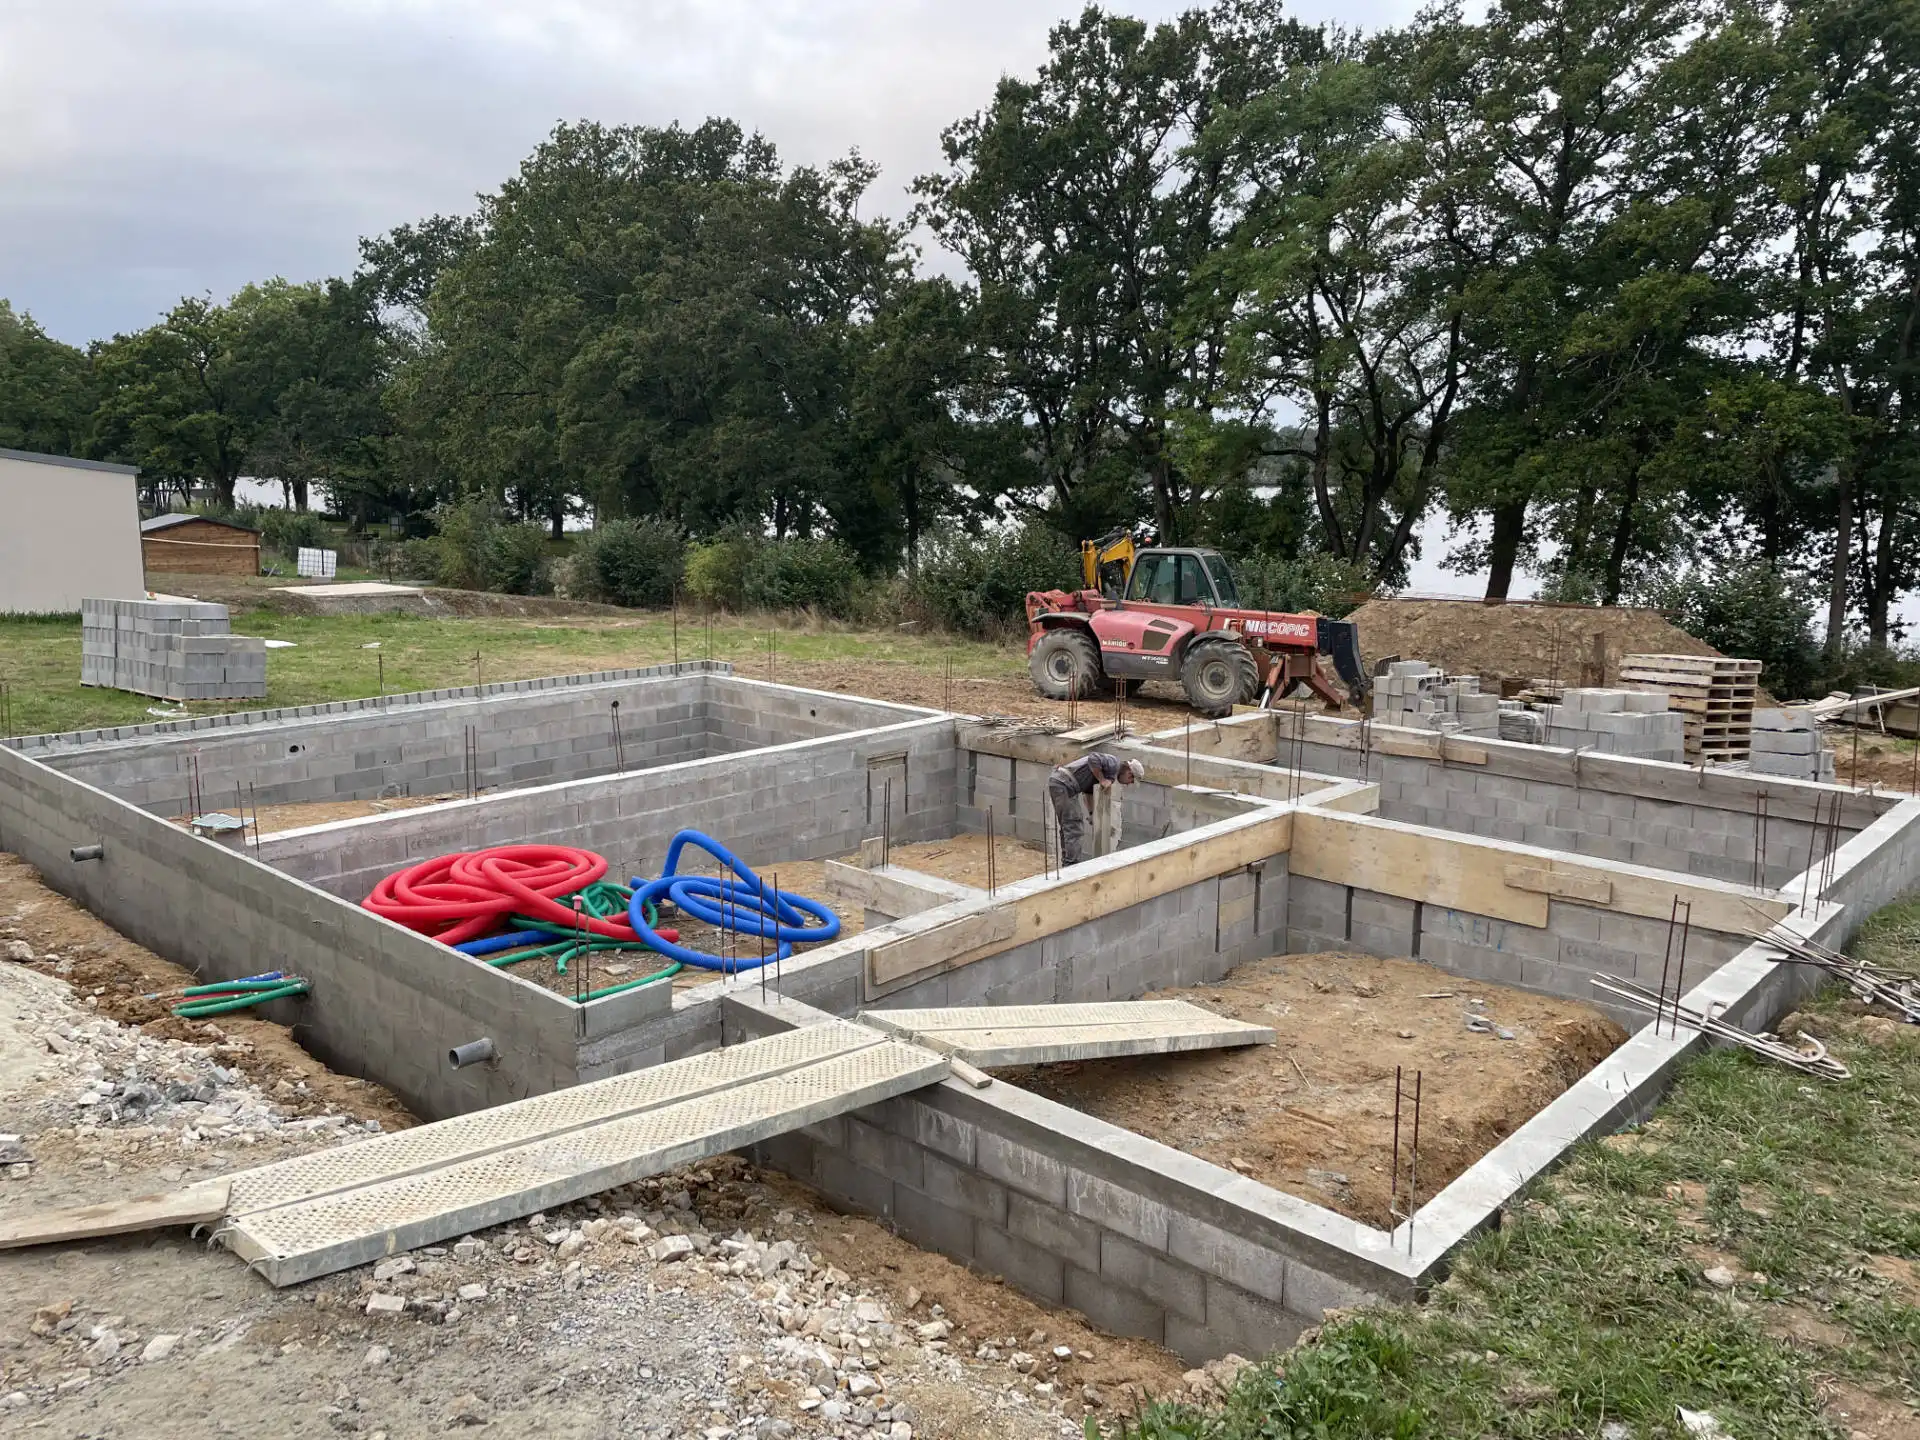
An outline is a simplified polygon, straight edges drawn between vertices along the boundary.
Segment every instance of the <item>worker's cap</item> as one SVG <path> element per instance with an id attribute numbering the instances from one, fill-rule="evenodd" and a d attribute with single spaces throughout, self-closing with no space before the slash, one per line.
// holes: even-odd
<path id="1" fill-rule="evenodd" d="M 1141 780 L 1144 776 L 1144 763 L 1137 759 L 1129 759 L 1122 769 L 1120 777 L 1124 783 L 1130 783 Z"/>

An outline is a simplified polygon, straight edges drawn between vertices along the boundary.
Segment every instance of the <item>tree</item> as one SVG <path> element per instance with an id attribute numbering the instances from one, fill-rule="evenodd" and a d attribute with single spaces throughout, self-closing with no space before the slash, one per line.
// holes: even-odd
<path id="1" fill-rule="evenodd" d="M 211 488 L 216 506 L 231 510 L 261 406 L 250 369 L 236 348 L 237 322 L 234 312 L 204 296 L 181 299 L 160 324 L 130 336 L 118 336 L 98 349 L 94 358 L 104 394 L 95 422 L 99 445 L 161 478 L 201 481 Z"/>
<path id="2" fill-rule="evenodd" d="M 0 298 L 0 447 L 64 455 L 81 455 L 92 401 L 92 374 L 86 354 L 47 336 L 29 315 L 17 314 L 6 300 Z"/>
<path id="3" fill-rule="evenodd" d="M 1091 9 L 1051 33 L 1048 60 L 1034 80 L 1004 78 L 990 107 L 950 127 L 942 137 L 947 169 L 916 181 L 917 217 L 968 266 L 978 288 L 978 336 L 997 396 L 992 414 L 1028 428 L 1044 483 L 1061 508 L 1116 455 L 1146 483 L 1163 536 L 1178 537 L 1197 486 L 1181 469 L 1173 436 L 1181 410 L 1209 403 L 1224 347 L 1218 327 L 1192 324 L 1195 274 L 1225 239 L 1233 196 L 1222 158 L 1196 145 L 1222 109 L 1240 105 L 1275 81 L 1295 56 L 1317 54 L 1319 33 L 1285 20 L 1268 0 L 1231 0 L 1157 26 Z"/>

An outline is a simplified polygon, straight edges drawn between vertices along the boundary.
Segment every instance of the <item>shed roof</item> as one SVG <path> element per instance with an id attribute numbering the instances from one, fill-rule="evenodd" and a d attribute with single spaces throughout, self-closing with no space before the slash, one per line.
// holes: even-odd
<path id="1" fill-rule="evenodd" d="M 169 513 L 156 516 L 141 522 L 142 533 L 149 533 L 189 523 L 198 523 L 214 525 L 249 534 L 260 534 L 257 529 L 221 519 L 190 513 Z"/>

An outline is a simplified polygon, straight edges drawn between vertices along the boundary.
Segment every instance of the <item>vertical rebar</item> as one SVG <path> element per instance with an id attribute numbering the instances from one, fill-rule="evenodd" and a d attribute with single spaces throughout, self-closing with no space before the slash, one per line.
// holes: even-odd
<path id="1" fill-rule="evenodd" d="M 987 817 L 988 837 L 987 866 L 987 889 L 990 897 L 996 889 L 997 872 L 996 865 L 997 845 L 994 809 L 988 806 Z"/>
<path id="2" fill-rule="evenodd" d="M 679 636 L 678 584 L 673 587 L 672 596 L 672 629 L 673 663 L 677 674 L 680 659 Z"/>
<path id="3" fill-rule="evenodd" d="M 258 815 L 257 796 L 253 782 L 248 783 L 248 794 L 253 823 L 253 846 L 256 856 L 260 845 L 260 828 Z M 243 841 L 245 833 L 243 816 Z"/>
<path id="4" fill-rule="evenodd" d="M 616 699 L 611 701 L 612 735 L 616 756 L 616 768 L 618 773 L 625 773 L 623 737 L 620 722 L 620 701 Z"/>
<path id="5" fill-rule="evenodd" d="M 1423 1082 L 1423 1071 L 1416 1071 L 1415 1083 L 1412 1137 L 1410 1150 L 1409 1197 L 1407 1207 L 1407 1219 L 1409 1234 L 1409 1254 L 1413 1249 L 1415 1218 L 1417 1214 L 1418 1150 L 1421 1122 Z"/>
<path id="6" fill-rule="evenodd" d="M 1676 1039 L 1681 1000 L 1684 990 L 1684 977 L 1685 955 L 1690 935 L 1691 913 L 1691 901 L 1685 903 L 1679 947 L 1676 963 L 1676 979 L 1672 1017 L 1670 1024 L 1670 1037 Z"/>
<path id="7" fill-rule="evenodd" d="M 1655 1038 L 1659 1036 L 1659 1024 L 1666 999 L 1666 988 L 1671 966 L 1674 940 L 1677 926 L 1680 901 L 1677 892 L 1673 898 L 1663 960 L 1663 966 L 1655 1015 L 1654 1028 Z"/>
<path id="8" fill-rule="evenodd" d="M 1078 729 L 1078 715 L 1077 710 L 1079 689 L 1078 684 L 1078 676 L 1077 671 L 1070 677 L 1069 690 L 1069 720 L 1070 728 Z"/>
<path id="9" fill-rule="evenodd" d="M 474 667 L 474 685 L 476 693 L 482 688 L 482 658 L 480 652 L 476 646 L 476 650 L 471 658 L 471 662 Z"/>
<path id="10" fill-rule="evenodd" d="M 950 714 L 953 709 L 953 662 L 950 650 L 945 657 L 945 668 L 943 698 L 943 709 Z"/>
<path id="11" fill-rule="evenodd" d="M 1403 1088 L 1401 1066 L 1396 1065 L 1394 1076 L 1394 1105 L 1392 1125 L 1392 1147 L 1389 1212 L 1390 1221 L 1399 1217 L 1398 1186 L 1400 1175 L 1400 1137 Z"/>
<path id="12" fill-rule="evenodd" d="M 1850 783 L 1857 787 L 1859 783 L 1858 765 L 1861 717 L 1856 707 L 1851 711 L 1852 725 L 1852 741 L 1850 765 Z M 1860 690 L 1856 687 L 1851 697 L 1856 703 L 1860 696 Z"/>
<path id="13" fill-rule="evenodd" d="M 881 863 L 883 868 L 890 865 L 891 809 L 892 779 L 888 778 L 883 785 L 883 795 L 882 842 Z"/>
<path id="14" fill-rule="evenodd" d="M 384 683 L 384 651 L 377 651 L 376 656 L 378 683 L 378 694 L 383 699 L 385 694 Z"/>

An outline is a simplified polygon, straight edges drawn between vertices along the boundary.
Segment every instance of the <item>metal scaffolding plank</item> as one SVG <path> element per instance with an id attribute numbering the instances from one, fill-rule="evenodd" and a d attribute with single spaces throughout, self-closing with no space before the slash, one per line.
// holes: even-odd
<path id="1" fill-rule="evenodd" d="M 998 1007 L 992 1006 L 910 1010 L 871 1010 L 860 1015 L 861 1022 L 882 1032 L 959 1057 L 977 1066 L 997 1067 L 1160 1054 L 1274 1043 L 1274 1030 L 1218 1015 L 1182 1001 L 1152 1001 Z"/>
<path id="2" fill-rule="evenodd" d="M 776 1074 L 694 1094 L 667 1104 L 437 1165 L 230 1218 L 217 1237 L 279 1287 L 495 1225 L 775 1136 L 937 1082 L 948 1073 L 947 1060 L 926 1050 L 884 1040 Z M 682 1060 L 647 1073 L 657 1074 L 691 1062 Z M 742 1052 L 767 1042 L 734 1047 Z"/>
<path id="3" fill-rule="evenodd" d="M 845 1021 L 798 1029 L 677 1061 L 309 1154 L 234 1175 L 228 1215 L 236 1217 L 296 1201 L 403 1176 L 539 1138 L 553 1138 L 576 1129 L 771 1076 L 873 1045 L 874 1032 Z"/>

